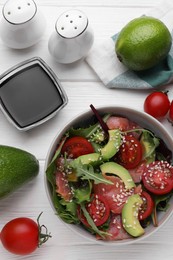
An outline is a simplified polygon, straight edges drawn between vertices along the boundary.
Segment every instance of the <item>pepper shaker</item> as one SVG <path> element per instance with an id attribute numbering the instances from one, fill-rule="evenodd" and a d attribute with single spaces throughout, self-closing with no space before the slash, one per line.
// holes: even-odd
<path id="1" fill-rule="evenodd" d="M 67 11 L 60 15 L 55 24 L 55 31 L 51 35 L 48 44 L 48 48 L 51 55 L 55 58 L 57 62 L 66 64 L 68 63 L 72 63 L 86 56 L 93 44 L 94 39 L 93 32 L 91 28 L 87 17 L 84 13 L 79 10 L 75 9 L 70 9 L 72 10 Z"/>
<path id="2" fill-rule="evenodd" d="M 40 39 L 45 29 L 46 25 L 46 21 L 43 15 L 38 8 L 36 4 L 33 0 L 8 0 L 4 5 L 2 11 L 2 18 L 0 24 L 0 36 L 2 40 L 8 47 L 16 49 L 21 49 L 29 47 L 37 43 Z"/>

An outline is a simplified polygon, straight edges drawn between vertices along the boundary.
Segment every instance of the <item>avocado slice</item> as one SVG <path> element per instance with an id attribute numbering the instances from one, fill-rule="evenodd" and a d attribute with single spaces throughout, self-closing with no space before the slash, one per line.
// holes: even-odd
<path id="1" fill-rule="evenodd" d="M 77 163 L 81 162 L 83 164 L 93 164 L 98 162 L 98 160 L 99 162 L 101 158 L 99 153 L 89 153 L 91 154 L 82 155 L 70 162 L 70 166 L 72 166 L 72 167 Z"/>
<path id="2" fill-rule="evenodd" d="M 103 164 L 100 167 L 102 173 L 108 173 L 116 175 L 121 178 L 125 185 L 126 190 L 127 189 L 130 189 L 136 186 L 129 172 L 122 166 L 114 162 L 107 162 Z"/>
<path id="3" fill-rule="evenodd" d="M 124 229 L 132 236 L 134 237 L 138 237 L 144 234 L 144 230 L 140 224 L 139 220 L 138 219 L 138 215 L 139 209 L 143 202 L 142 198 L 138 195 L 140 194 L 132 194 L 127 200 L 122 210 L 122 221 Z"/>
<path id="4" fill-rule="evenodd" d="M 118 151 L 121 144 L 121 133 L 119 129 L 115 129 L 113 130 L 108 130 L 109 135 L 109 139 L 107 144 L 102 148 L 100 152 L 101 152 L 101 157 L 102 155 L 103 160 L 107 160 L 113 157 Z"/>
<path id="5" fill-rule="evenodd" d="M 108 130 L 109 134 L 109 140 L 107 144 L 102 148 L 100 150 L 99 148 L 97 149 L 101 151 L 84 155 L 82 155 L 75 159 L 70 164 L 71 167 L 77 163 L 81 162 L 83 164 L 100 164 L 97 162 L 100 162 L 102 160 L 107 160 L 114 156 L 119 149 L 119 148 L 121 144 L 121 134 L 118 128 L 114 130 Z"/>
<path id="6" fill-rule="evenodd" d="M 153 136 L 149 133 L 145 131 L 146 132 L 143 132 L 141 137 L 140 142 L 142 146 L 143 150 L 143 159 L 147 160 L 147 163 L 153 162 L 155 159 L 156 152 L 155 151 L 156 148 L 159 144 L 159 139 Z"/>

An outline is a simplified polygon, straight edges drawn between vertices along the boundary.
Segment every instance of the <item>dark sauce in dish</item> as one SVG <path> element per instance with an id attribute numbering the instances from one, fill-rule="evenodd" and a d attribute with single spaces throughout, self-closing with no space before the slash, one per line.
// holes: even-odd
<path id="1" fill-rule="evenodd" d="M 41 120 L 48 116 L 62 106 L 63 102 L 61 94 L 53 81 L 40 65 L 36 64 L 29 67 L 19 71 L 15 74 L 8 78 L 1 84 L 0 89 L 0 97 L 2 105 L 4 109 L 9 116 L 20 128 L 24 128 Z"/>

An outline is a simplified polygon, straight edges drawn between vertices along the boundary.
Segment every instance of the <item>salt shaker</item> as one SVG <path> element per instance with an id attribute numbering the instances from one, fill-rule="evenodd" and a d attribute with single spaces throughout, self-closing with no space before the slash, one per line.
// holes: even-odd
<path id="1" fill-rule="evenodd" d="M 81 11 L 76 9 L 72 9 L 67 11 L 60 15 L 55 24 L 55 29 L 49 38 L 48 47 L 50 54 L 55 58 L 57 62 L 66 64 L 68 63 L 72 63 L 76 61 L 81 59 L 86 56 L 93 44 L 94 38 L 93 31 L 90 26 L 87 16 Z"/>
<path id="2" fill-rule="evenodd" d="M 8 47 L 16 49 L 21 49 L 29 47 L 35 44 L 39 41 L 41 37 L 44 32 L 46 25 L 46 21 L 43 15 L 33 0 L 8 0 L 4 5 L 2 11 L 2 18 L 0 22 L 0 36 L 2 40 Z"/>

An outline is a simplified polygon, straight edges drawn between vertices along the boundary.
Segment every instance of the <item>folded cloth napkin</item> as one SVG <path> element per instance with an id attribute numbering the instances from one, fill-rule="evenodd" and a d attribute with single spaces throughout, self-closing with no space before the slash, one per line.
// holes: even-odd
<path id="1" fill-rule="evenodd" d="M 93 46 L 90 52 L 86 58 L 87 63 L 90 65 L 99 77 L 108 88 L 117 88 L 140 89 L 144 89 L 157 88 L 160 86 L 170 83 L 173 79 L 173 45 L 172 47 L 166 60 L 165 60 L 153 68 L 146 71 L 136 72 L 130 70 L 121 63 L 116 56 L 115 51 L 115 44 L 118 34 L 116 34 L 100 44 Z M 166 0 L 156 8 L 152 8 L 150 12 L 146 15 L 152 16 L 159 19 L 164 22 L 170 31 L 171 32 L 173 28 L 173 0 Z"/>

